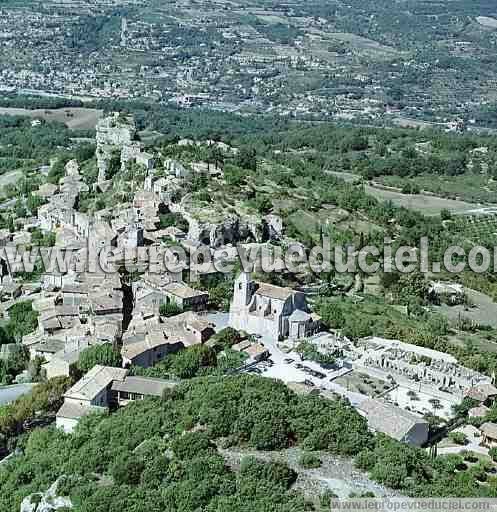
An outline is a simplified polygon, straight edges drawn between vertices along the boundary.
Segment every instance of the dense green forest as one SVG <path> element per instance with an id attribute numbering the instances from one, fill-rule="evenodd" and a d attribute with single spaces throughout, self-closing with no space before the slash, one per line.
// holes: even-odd
<path id="1" fill-rule="evenodd" d="M 34 109 L 53 109 L 75 107 L 82 107 L 85 105 L 81 100 L 69 99 L 61 97 L 34 96 L 30 95 L 21 95 L 14 93 L 6 94 L 4 93 L 0 98 L 0 108 L 11 108 Z"/>
<path id="2" fill-rule="evenodd" d="M 368 432 L 366 421 L 346 402 L 327 400 L 314 395 L 298 396 L 280 382 L 256 377 L 195 378 L 166 393 L 162 399 L 136 402 L 109 416 L 89 416 L 82 421 L 72 436 L 50 427 L 36 430 L 23 438 L 23 453 L 0 467 L 0 505 L 3 512 L 17 511 L 22 498 L 31 493 L 45 489 L 60 477 L 59 494 L 71 496 L 76 510 L 98 512 L 118 510 L 150 511 L 239 510 L 273 511 L 318 510 L 319 496 L 312 500 L 290 490 L 297 474 L 282 463 L 266 463 L 250 458 L 244 460 L 237 472 L 228 468 L 217 447 L 245 446 L 261 450 L 280 450 L 297 444 L 309 452 L 322 451 L 338 455 L 355 456 L 358 467 L 369 471 L 372 479 L 413 496 L 495 496 L 497 492 L 496 478 L 487 476 L 485 463 L 471 464 L 461 456 L 442 456 L 432 459 L 422 450 L 408 447 L 381 435 L 375 436 Z"/>

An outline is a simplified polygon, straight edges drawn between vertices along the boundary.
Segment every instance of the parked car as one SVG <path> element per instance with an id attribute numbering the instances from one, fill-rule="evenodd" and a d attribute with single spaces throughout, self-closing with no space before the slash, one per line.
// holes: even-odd
<path id="1" fill-rule="evenodd" d="M 305 381 L 304 379 L 304 384 L 307 386 L 311 387 L 315 387 L 315 384 L 311 381 L 307 379 Z"/>
<path id="2" fill-rule="evenodd" d="M 289 358 L 285 358 L 284 361 L 284 363 L 289 364 L 293 363 L 294 361 L 293 359 Z"/>

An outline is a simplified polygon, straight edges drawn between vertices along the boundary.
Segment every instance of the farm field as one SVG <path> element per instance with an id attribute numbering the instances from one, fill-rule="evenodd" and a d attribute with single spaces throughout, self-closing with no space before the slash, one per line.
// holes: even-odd
<path id="1" fill-rule="evenodd" d="M 434 306 L 435 311 L 441 314 L 452 321 L 456 321 L 461 317 L 471 320 L 482 326 L 489 326 L 497 328 L 497 304 L 486 294 L 470 289 L 466 289 L 466 294 L 468 298 L 469 302 L 472 306 L 457 305 L 451 306 L 444 305 L 438 306 Z"/>
<path id="2" fill-rule="evenodd" d="M 369 185 L 365 185 L 365 192 L 381 201 L 390 201 L 397 206 L 401 206 L 415 210 L 429 216 L 439 215 L 442 210 L 446 209 L 453 213 L 458 213 L 480 208 L 479 204 L 464 202 L 466 201 L 447 199 L 435 196 L 419 194 L 413 195 L 400 193 L 395 191 L 380 189 Z"/>
<path id="3" fill-rule="evenodd" d="M 16 108 L 0 108 L 0 115 L 17 115 L 43 119 L 47 121 L 56 121 L 64 123 L 69 129 L 94 129 L 98 121 L 102 115 L 102 111 L 97 109 L 85 108 L 68 108 L 54 109 L 50 110 L 46 109 L 33 110 Z"/>
<path id="4" fill-rule="evenodd" d="M 481 204 L 467 202 L 462 200 L 450 199 L 436 196 L 421 194 L 412 195 L 393 190 L 387 190 L 373 186 L 369 184 L 364 185 L 365 192 L 379 200 L 384 201 L 391 201 L 396 205 L 416 210 L 428 216 L 437 215 L 445 208 L 453 213 L 459 213 L 480 208 Z M 328 171 L 326 172 L 349 183 L 356 183 L 360 181 L 361 177 L 351 173 Z"/>
<path id="5" fill-rule="evenodd" d="M 459 176 L 442 176 L 430 174 L 421 174 L 417 176 L 409 177 L 409 182 L 417 186 L 420 191 L 427 191 L 440 197 L 451 199 L 466 201 L 472 203 L 481 203 L 490 204 L 497 203 L 497 182 L 492 178 L 484 174 L 474 174 L 472 173 Z M 406 183 L 405 179 L 397 176 L 384 176 L 377 179 L 383 184 L 389 187 L 395 187 L 401 189 Z"/>
<path id="6" fill-rule="evenodd" d="M 14 185 L 24 176 L 23 172 L 19 170 L 15 170 L 4 174 L 0 176 L 0 189 L 7 185 L 11 184 Z"/>

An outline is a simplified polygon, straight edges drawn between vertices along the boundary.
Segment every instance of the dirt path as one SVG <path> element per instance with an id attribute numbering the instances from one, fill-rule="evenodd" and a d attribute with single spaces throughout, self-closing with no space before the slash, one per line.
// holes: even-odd
<path id="1" fill-rule="evenodd" d="M 326 453 L 320 453 L 319 456 L 322 462 L 322 467 L 315 469 L 303 469 L 298 462 L 302 452 L 301 448 L 291 448 L 280 451 L 265 452 L 245 450 L 237 448 L 219 450 L 231 468 L 236 471 L 240 466 L 241 459 L 248 456 L 253 456 L 261 460 L 283 462 L 296 471 L 299 476 L 293 488 L 300 491 L 309 499 L 316 499 L 328 488 L 340 498 L 347 498 L 353 492 L 357 493 L 372 492 L 378 497 L 391 496 L 400 496 L 400 494 L 369 479 L 367 475 L 354 467 L 351 459 L 334 456 Z"/>

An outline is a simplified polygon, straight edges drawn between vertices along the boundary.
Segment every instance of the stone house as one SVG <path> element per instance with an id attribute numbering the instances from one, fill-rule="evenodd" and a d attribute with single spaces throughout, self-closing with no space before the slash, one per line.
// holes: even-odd
<path id="1" fill-rule="evenodd" d="M 64 285 L 64 284 L 67 279 L 67 275 L 57 270 L 52 271 L 43 273 L 41 277 L 42 289 L 47 290 L 52 290 L 61 289 Z"/>
<path id="2" fill-rule="evenodd" d="M 422 418 L 399 407 L 374 399 L 368 398 L 358 405 L 358 412 L 362 415 L 366 417 L 370 429 L 375 432 L 381 432 L 401 442 L 415 446 L 421 446 L 428 440 L 429 430 L 429 425 L 427 421 Z"/>
<path id="3" fill-rule="evenodd" d="M 191 175 L 191 171 L 182 164 L 176 160 L 170 159 L 166 159 L 164 162 L 164 167 L 167 173 L 181 179 L 187 178 Z"/>
<path id="4" fill-rule="evenodd" d="M 133 401 L 142 400 L 148 397 L 161 397 L 166 389 L 171 389 L 177 385 L 177 382 L 154 378 L 134 376 L 126 376 L 124 380 L 117 380 L 113 382 L 111 389 L 113 400 L 119 407 L 124 406 Z"/>
<path id="5" fill-rule="evenodd" d="M 88 286 L 82 283 L 65 283 L 62 287 L 62 293 L 63 305 L 68 306 L 83 306 L 88 304 L 89 300 L 89 291 Z"/>
<path id="6" fill-rule="evenodd" d="M 72 432 L 81 418 L 89 414 L 97 412 L 103 412 L 108 409 L 110 402 L 110 393 L 112 385 L 115 381 L 123 381 L 127 374 L 126 370 L 119 368 L 115 368 L 96 365 L 81 379 L 72 386 L 64 395 L 64 402 L 56 416 L 56 425 L 68 433 Z"/>
<path id="7" fill-rule="evenodd" d="M 37 357 L 43 358 L 46 362 L 50 362 L 55 356 L 59 352 L 64 349 L 65 343 L 63 339 L 59 338 L 52 337 L 48 337 L 44 336 L 39 338 L 37 342 L 29 345 L 28 348 L 30 355 L 31 360 Z"/>
<path id="8" fill-rule="evenodd" d="M 143 227 L 137 224 L 129 225 L 118 235 L 117 244 L 118 248 L 131 249 L 135 249 L 144 246 L 144 231 Z"/>
<path id="9" fill-rule="evenodd" d="M 37 215 L 40 227 L 44 231 L 52 231 L 59 226 L 71 223 L 72 215 L 72 208 L 60 207 L 52 203 L 48 203 L 39 207 Z"/>
<path id="10" fill-rule="evenodd" d="M 138 312 L 149 312 L 154 315 L 159 315 L 160 307 L 162 304 L 166 303 L 167 298 L 164 292 L 145 286 L 136 286 L 136 283 L 132 283 L 135 289 L 134 294 L 134 309 Z"/>
<path id="11" fill-rule="evenodd" d="M 200 311 L 206 309 L 209 297 L 208 292 L 194 289 L 181 282 L 173 282 L 164 286 L 163 288 L 166 298 L 166 303 L 174 303 L 180 308 L 184 310 Z"/>
<path id="12" fill-rule="evenodd" d="M 58 186 L 54 184 L 50 183 L 46 183 L 39 186 L 38 190 L 32 192 L 32 195 L 37 196 L 43 199 L 47 199 L 51 197 L 56 194 L 58 190 Z"/>
<path id="13" fill-rule="evenodd" d="M 482 437 L 482 445 L 487 446 L 485 447 L 491 448 L 497 446 L 497 424 L 492 422 L 485 422 L 479 429 L 481 433 Z"/>
<path id="14" fill-rule="evenodd" d="M 489 383 L 484 383 L 472 387 L 466 390 L 465 396 L 477 401 L 482 405 L 486 406 L 490 406 L 494 404 L 497 398 L 497 388 L 493 384 Z"/>
<path id="15" fill-rule="evenodd" d="M 141 400 L 147 397 L 160 397 L 166 389 L 172 389 L 178 382 L 152 378 L 127 376 L 128 370 L 97 365 L 90 370 L 86 375 L 72 386 L 64 395 L 64 401 L 56 416 L 56 426 L 71 434 L 81 418 L 93 413 L 102 413 L 126 405 L 132 401 Z"/>
<path id="16" fill-rule="evenodd" d="M 115 290 L 98 292 L 90 297 L 91 309 L 95 315 L 101 316 L 106 315 L 120 314 L 123 310 L 123 292 Z"/>
<path id="17" fill-rule="evenodd" d="M 20 283 L 10 280 L 5 279 L 2 283 L 0 287 L 0 296 L 2 301 L 10 300 L 14 300 L 22 295 L 22 286 Z"/>
<path id="18" fill-rule="evenodd" d="M 186 312 L 179 315 L 167 318 L 160 322 L 154 317 L 146 324 L 136 324 L 133 320 L 123 338 L 123 346 L 121 352 L 124 366 L 135 365 L 147 368 L 152 366 L 169 354 L 176 352 L 186 347 L 204 343 L 215 333 L 212 324 L 191 312 Z"/>
<path id="19" fill-rule="evenodd" d="M 136 163 L 144 167 L 148 170 L 150 170 L 154 168 L 155 162 L 154 156 L 152 154 L 145 152 L 140 152 L 140 153 L 136 155 Z"/>
<path id="20" fill-rule="evenodd" d="M 39 313 L 38 320 L 39 333 L 51 334 L 62 329 L 68 329 L 79 323 L 79 307 L 75 306 L 54 305 L 54 306 Z"/>
<path id="21" fill-rule="evenodd" d="M 261 361 L 266 359 L 270 356 L 268 349 L 259 343 L 254 343 L 248 340 L 244 340 L 236 344 L 231 347 L 233 350 L 246 353 L 249 358 L 249 362 L 256 362 Z"/>
<path id="22" fill-rule="evenodd" d="M 76 343 L 65 343 L 64 348 L 55 353 L 48 362 L 47 362 L 41 366 L 45 370 L 46 378 L 49 379 L 60 376 L 72 376 L 76 368 L 81 352 L 90 346 L 89 339 L 84 340 L 80 340 Z"/>

